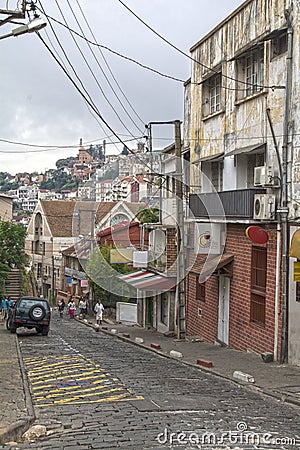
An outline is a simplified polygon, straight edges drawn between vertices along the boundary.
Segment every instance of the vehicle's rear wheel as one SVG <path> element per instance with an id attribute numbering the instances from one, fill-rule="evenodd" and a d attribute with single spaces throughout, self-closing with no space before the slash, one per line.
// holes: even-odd
<path id="1" fill-rule="evenodd" d="M 29 311 L 29 315 L 32 320 L 37 321 L 42 321 L 46 314 L 46 312 L 45 308 L 41 305 L 33 305 Z"/>

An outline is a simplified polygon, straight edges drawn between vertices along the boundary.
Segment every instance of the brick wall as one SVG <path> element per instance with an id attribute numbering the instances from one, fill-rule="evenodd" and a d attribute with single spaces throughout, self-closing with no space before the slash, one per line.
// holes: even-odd
<path id="1" fill-rule="evenodd" d="M 167 242 L 166 246 L 167 250 L 167 271 L 169 276 L 174 275 L 176 275 L 177 271 L 176 261 L 177 259 L 177 236 L 176 229 L 174 228 L 168 228 L 166 232 L 167 238 Z"/>
<path id="2" fill-rule="evenodd" d="M 228 224 L 227 229 L 226 252 L 234 254 L 233 275 L 230 285 L 229 334 L 229 346 L 244 351 L 248 349 L 259 353 L 266 352 L 272 352 L 274 344 L 275 300 L 276 246 L 276 231 L 273 227 L 268 228 L 269 239 L 268 243 L 264 245 L 267 249 L 267 275 L 266 298 L 266 322 L 264 327 L 250 323 L 250 298 L 251 276 L 251 259 L 253 243 L 244 235 L 247 226 Z M 206 340 L 212 342 L 217 338 L 218 318 L 218 276 L 214 275 L 209 278 L 206 283 L 206 298 L 204 303 L 196 299 L 196 285 L 198 278 L 197 274 L 190 273 L 187 279 L 187 336 L 201 336 Z M 202 308 L 202 316 L 198 316 L 198 308 Z M 279 324 L 281 324 L 281 316 L 279 316 Z"/>

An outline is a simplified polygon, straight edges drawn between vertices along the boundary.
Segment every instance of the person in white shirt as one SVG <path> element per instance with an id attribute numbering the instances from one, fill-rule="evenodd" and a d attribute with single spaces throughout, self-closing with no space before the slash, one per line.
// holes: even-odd
<path id="1" fill-rule="evenodd" d="M 94 312 L 96 313 L 96 323 L 98 324 L 102 324 L 102 319 L 103 315 L 104 307 L 101 301 L 102 300 L 98 301 L 97 302 L 94 308 Z"/>

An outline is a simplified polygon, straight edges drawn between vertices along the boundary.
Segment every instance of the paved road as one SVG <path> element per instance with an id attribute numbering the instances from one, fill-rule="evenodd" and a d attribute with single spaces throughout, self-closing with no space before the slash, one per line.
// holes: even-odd
<path id="1" fill-rule="evenodd" d="M 77 322 L 54 317 L 51 332 L 47 338 L 28 333 L 19 335 L 22 356 L 30 384 L 38 424 L 46 425 L 49 435 L 33 443 L 18 445 L 19 449 L 111 449 L 115 448 L 132 449 L 244 449 L 296 449 L 300 447 L 300 409 L 282 404 L 271 398 L 264 397 L 252 390 L 158 355 L 87 327 Z"/>

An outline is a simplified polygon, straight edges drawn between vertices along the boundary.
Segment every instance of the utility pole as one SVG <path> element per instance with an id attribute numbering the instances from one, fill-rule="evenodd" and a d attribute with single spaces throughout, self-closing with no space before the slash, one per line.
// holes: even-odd
<path id="1" fill-rule="evenodd" d="M 56 270 L 54 260 L 54 255 L 52 255 L 52 283 L 51 281 L 52 289 L 52 305 L 55 306 L 56 300 Z"/>
<path id="2" fill-rule="evenodd" d="M 176 269 L 177 273 L 176 294 L 176 303 L 175 307 L 176 311 L 177 339 L 184 339 L 186 334 L 186 305 L 185 282 L 185 263 L 183 250 L 184 226 L 183 190 L 183 174 L 181 152 L 181 120 L 174 120 L 176 121 L 158 122 L 152 122 L 148 124 L 148 127 L 154 124 L 157 125 L 173 124 L 175 128 L 175 146 L 176 168 L 176 173 L 173 175 L 175 179 L 175 192 L 174 192 L 176 199 L 176 221 L 177 243 L 177 250 Z M 172 173 L 170 175 L 172 178 Z"/>
<path id="3" fill-rule="evenodd" d="M 184 241 L 184 220 L 183 197 L 183 180 L 181 152 L 181 128 L 180 130 L 181 123 L 178 119 L 174 122 L 175 128 L 175 145 L 176 167 L 176 208 L 177 230 L 177 285 L 176 289 L 177 301 L 177 339 L 184 339 L 186 331 L 186 307 L 185 284 L 185 266 L 183 249 Z"/>
<path id="4" fill-rule="evenodd" d="M 288 203 L 288 180 L 287 176 L 288 162 L 288 148 L 289 126 L 290 103 L 292 67 L 292 47 L 293 31 L 291 19 L 291 9 L 285 11 L 285 15 L 288 27 L 287 34 L 287 55 L 286 78 L 286 87 L 285 106 L 283 132 L 282 159 L 282 190 L 281 203 L 279 211 L 281 215 L 282 231 L 282 321 L 281 344 L 281 350 L 280 363 L 282 364 L 287 361 L 288 353 L 288 290 L 289 280 L 289 257 L 288 253 L 289 245 L 289 229 L 288 216 L 289 212 Z"/>

